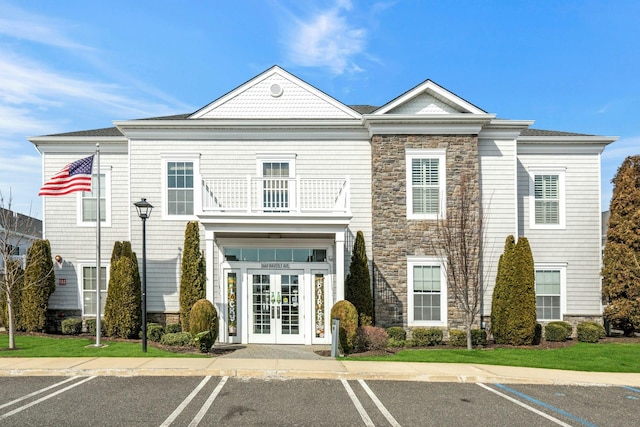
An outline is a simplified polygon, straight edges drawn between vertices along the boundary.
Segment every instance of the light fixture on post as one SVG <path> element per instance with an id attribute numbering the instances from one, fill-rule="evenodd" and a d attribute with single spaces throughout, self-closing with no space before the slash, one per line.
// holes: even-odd
<path id="1" fill-rule="evenodd" d="M 146 296 L 146 221 L 150 216 L 153 206 L 143 197 L 141 201 L 134 203 L 138 215 L 142 220 L 142 252 L 143 250 L 142 259 L 143 260 L 142 267 L 142 344 L 142 348 L 143 352 L 147 353 L 147 319 Z"/>

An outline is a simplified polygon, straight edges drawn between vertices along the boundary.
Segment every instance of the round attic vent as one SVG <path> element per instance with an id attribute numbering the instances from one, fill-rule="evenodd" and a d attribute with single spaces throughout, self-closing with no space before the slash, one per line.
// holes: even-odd
<path id="1" fill-rule="evenodd" d="M 270 88 L 270 92 L 271 96 L 276 97 L 280 97 L 283 93 L 283 88 L 278 84 L 272 84 Z"/>

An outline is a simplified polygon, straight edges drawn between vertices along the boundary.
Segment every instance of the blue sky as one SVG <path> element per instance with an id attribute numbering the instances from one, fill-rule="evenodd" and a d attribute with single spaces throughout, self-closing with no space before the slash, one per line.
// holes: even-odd
<path id="1" fill-rule="evenodd" d="M 640 153 L 640 4 L 635 1 L 379 1 L 340 0 L 307 2 L 292 0 L 194 1 L 66 1 L 0 0 L 0 189 L 7 203 L 10 191 L 14 210 L 41 217 L 42 203 L 37 193 L 42 181 L 40 156 L 25 137 L 112 126 L 112 121 L 193 112 L 275 64 L 282 67 L 344 103 L 382 105 L 428 78 L 499 118 L 535 120 L 534 128 L 621 137 L 603 152 L 602 189 L 603 210 L 608 208 L 611 192 L 610 180 L 625 156 Z"/>

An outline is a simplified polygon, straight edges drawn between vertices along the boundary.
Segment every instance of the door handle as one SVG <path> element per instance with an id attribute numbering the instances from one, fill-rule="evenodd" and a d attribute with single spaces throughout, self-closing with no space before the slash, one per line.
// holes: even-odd
<path id="1" fill-rule="evenodd" d="M 278 305 L 277 308 L 277 319 L 280 319 L 281 317 L 281 312 L 280 305 Z"/>
<path id="2" fill-rule="evenodd" d="M 274 308 L 275 308 L 272 304 L 271 309 L 271 318 L 274 319 L 275 317 L 275 313 Z"/>

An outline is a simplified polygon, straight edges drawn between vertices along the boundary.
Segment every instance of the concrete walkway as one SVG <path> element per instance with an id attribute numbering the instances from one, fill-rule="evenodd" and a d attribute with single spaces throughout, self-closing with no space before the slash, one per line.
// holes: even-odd
<path id="1" fill-rule="evenodd" d="M 0 358 L 0 376 L 90 376 L 95 375 L 116 376 L 222 376 L 252 378 L 352 379 L 475 383 L 582 385 L 608 385 L 640 387 L 640 374 L 596 373 L 543 369 L 470 364 L 380 362 L 353 361 L 324 357 L 320 359 L 297 358 L 242 358 L 234 357 L 196 358 L 109 358 L 105 357 L 85 358 L 11 358 Z"/>

